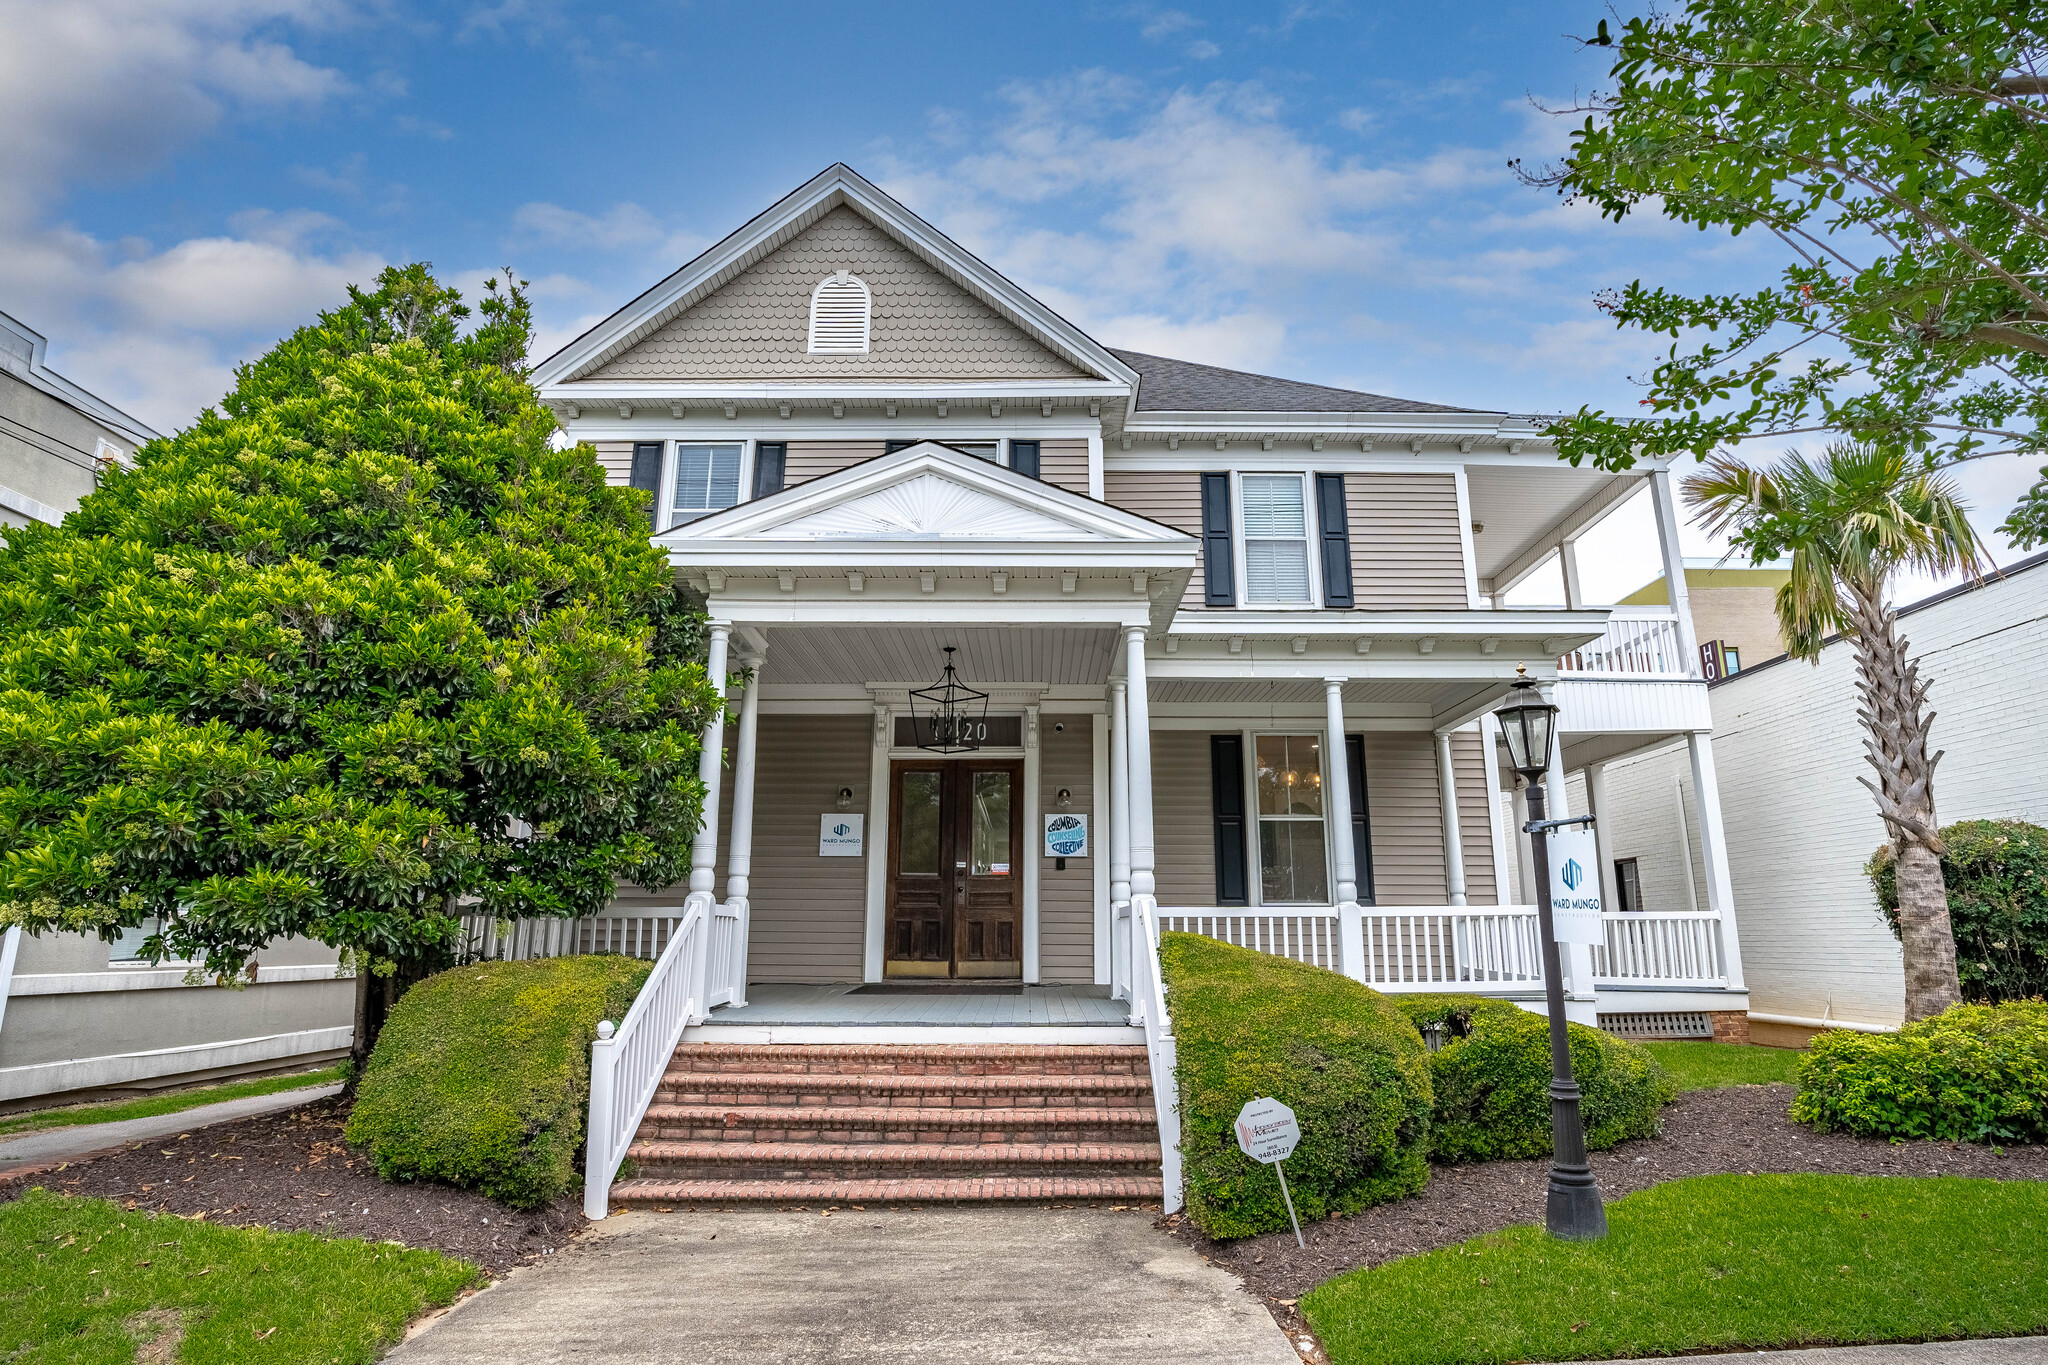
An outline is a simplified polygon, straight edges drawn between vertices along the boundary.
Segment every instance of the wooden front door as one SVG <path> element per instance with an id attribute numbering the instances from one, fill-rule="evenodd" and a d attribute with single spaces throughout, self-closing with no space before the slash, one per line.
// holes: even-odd
<path id="1" fill-rule="evenodd" d="M 1022 977 L 1022 764 L 1016 761 L 967 759 L 902 762 L 892 764 L 885 967 L 887 976 L 976 977 Z"/>

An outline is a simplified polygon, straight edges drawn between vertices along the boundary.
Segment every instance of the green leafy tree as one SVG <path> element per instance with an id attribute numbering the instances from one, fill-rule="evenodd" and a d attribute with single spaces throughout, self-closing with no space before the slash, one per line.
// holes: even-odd
<path id="1" fill-rule="evenodd" d="M 238 372 L 234 391 L 185 431 L 142 448 L 132 469 L 113 468 L 65 524 L 9 531 L 0 574 L 0 924 L 101 934 L 152 924 L 145 957 L 195 962 L 217 981 L 236 979 L 266 943 L 301 934 L 342 949 L 358 968 L 357 1061 L 365 1060 L 386 1011 L 407 984 L 448 961 L 463 910 L 505 917 L 589 914 L 626 878 L 653 888 L 682 878 L 701 813 L 697 733 L 717 703 L 699 659 L 699 621 L 648 538 L 644 494 L 607 486 L 589 448 L 555 449 L 555 423 L 524 378 L 530 311 L 516 278 L 488 282 L 473 330 L 458 295 L 416 265 L 393 269 Z"/>
<path id="2" fill-rule="evenodd" d="M 1928 467 L 2004 453 L 2039 458 L 2048 446 L 2048 127 L 2048 7 L 2032 0 L 1692 0 L 1676 9 L 1626 21 L 1615 38 L 1603 19 L 1593 43 L 1613 47 L 1612 87 L 1573 112 L 1587 115 L 1563 164 L 1525 177 L 1590 203 L 1615 221 L 1645 209 L 1698 227 L 1771 233 L 1784 248 L 1777 279 L 1744 292 L 1693 295 L 1637 281 L 1598 300 L 1619 326 L 1674 338 L 1633 415 L 1586 408 L 1549 428 L 1565 458 L 1622 470 L 1642 456 L 1706 455 L 1739 439 L 1830 430 L 1903 450 Z M 2048 468 L 2004 528 L 2022 546 L 2048 541 Z"/>
<path id="3" fill-rule="evenodd" d="M 1941 863 L 1946 846 L 1936 820 L 1931 778 L 1942 754 L 1930 751 L 1928 691 L 1886 599 L 1891 576 L 1908 567 L 1936 574 L 1979 570 L 1982 553 L 1963 504 L 1945 475 L 1923 469 L 1895 447 L 1840 442 L 1816 461 L 1793 453 L 1773 467 L 1758 468 L 1721 454 L 1683 482 L 1683 491 L 1711 531 L 1722 532 L 1759 562 L 1791 555 L 1790 580 L 1777 592 L 1776 610 L 1789 655 L 1817 663 L 1828 636 L 1840 633 L 1853 639 L 1866 754 L 1877 779 L 1858 778 L 1871 792 L 1892 839 L 1897 929 L 1902 943 L 1908 1021 L 1936 1015 L 1961 999 L 1956 948 Z"/>

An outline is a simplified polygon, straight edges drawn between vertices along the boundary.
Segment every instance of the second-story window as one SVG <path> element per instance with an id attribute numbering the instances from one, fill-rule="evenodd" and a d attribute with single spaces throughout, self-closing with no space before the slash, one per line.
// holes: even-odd
<path id="1" fill-rule="evenodd" d="M 672 523 L 680 523 L 735 505 L 739 499 L 740 473 L 742 447 L 737 444 L 697 444 L 683 443 L 676 446 L 676 457 Z"/>
<path id="2" fill-rule="evenodd" d="M 1307 506 L 1303 478 L 1296 474 L 1248 474 L 1241 475 L 1241 492 L 1245 603 L 1260 605 L 1299 605 L 1312 603 Z"/>

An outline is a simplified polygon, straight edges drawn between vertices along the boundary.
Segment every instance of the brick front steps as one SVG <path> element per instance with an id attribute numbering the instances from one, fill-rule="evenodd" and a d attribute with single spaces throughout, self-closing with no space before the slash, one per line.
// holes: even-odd
<path id="1" fill-rule="evenodd" d="M 1160 1199 L 1160 1160 L 1147 1057 L 1140 1046 L 686 1044 L 680 1047 L 628 1153 L 638 1173 L 614 1186 L 613 1199 L 630 1205 L 690 1202 L 971 1202 L 1054 1199 Z"/>

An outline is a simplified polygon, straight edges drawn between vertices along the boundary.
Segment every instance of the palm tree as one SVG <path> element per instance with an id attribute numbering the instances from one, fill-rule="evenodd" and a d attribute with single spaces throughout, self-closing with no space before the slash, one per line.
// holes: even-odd
<path id="1" fill-rule="evenodd" d="M 1942 753 L 1930 753 L 1927 690 L 1884 595 L 1897 569 L 1978 574 L 1986 562 L 1962 501 L 1949 478 L 1917 466 L 1902 449 L 1862 442 L 1832 444 L 1818 461 L 1794 452 L 1772 467 L 1753 467 L 1730 455 L 1716 455 L 1681 485 L 1710 532 L 1730 532 L 1734 543 L 1758 562 L 1791 554 L 1791 579 L 1777 594 L 1777 613 L 1789 654 L 1816 663 L 1829 635 L 1847 634 L 1855 644 L 1865 749 L 1878 777 L 1858 779 L 1871 791 L 1891 836 L 1895 857 L 1908 1021 L 1935 1015 L 1960 999 L 1955 947 L 1939 858 L 1942 851 L 1930 779 Z"/>

